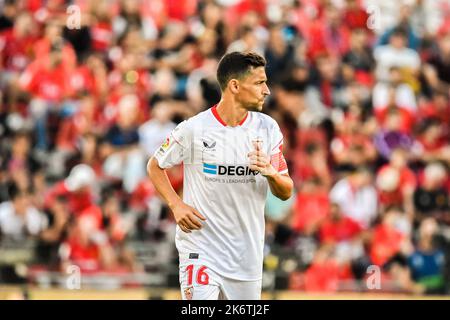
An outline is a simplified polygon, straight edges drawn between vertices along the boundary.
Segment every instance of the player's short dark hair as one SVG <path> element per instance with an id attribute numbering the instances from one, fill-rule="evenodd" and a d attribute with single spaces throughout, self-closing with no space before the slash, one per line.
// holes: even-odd
<path id="1" fill-rule="evenodd" d="M 266 60 L 261 55 L 251 52 L 232 52 L 223 56 L 219 63 L 217 71 L 217 79 L 219 83 L 222 92 L 226 87 L 228 83 L 231 79 L 239 79 L 246 75 L 252 68 L 263 67 L 266 65 Z"/>

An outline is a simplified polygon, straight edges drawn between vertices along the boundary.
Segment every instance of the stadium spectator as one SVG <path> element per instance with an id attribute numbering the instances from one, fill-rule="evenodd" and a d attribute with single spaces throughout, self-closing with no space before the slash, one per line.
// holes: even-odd
<path id="1" fill-rule="evenodd" d="M 140 10 L 139 1 L 133 0 L 121 0 L 119 8 L 119 14 L 113 19 L 112 24 L 112 29 L 116 38 L 121 38 L 129 30 L 135 28 L 143 35 L 143 39 L 147 41 L 156 39 L 157 33 L 156 27 L 153 20 L 149 17 L 145 17 Z"/>
<path id="2" fill-rule="evenodd" d="M 73 153 L 80 142 L 82 136 L 89 133 L 96 134 L 102 133 L 101 115 L 99 111 L 94 98 L 89 95 L 85 95 L 80 99 L 80 103 L 78 107 L 78 111 L 70 117 L 63 120 L 60 125 L 56 143 L 57 149 L 65 153 Z"/>
<path id="3" fill-rule="evenodd" d="M 404 30 L 400 28 L 396 28 L 391 34 L 389 38 L 389 44 L 376 47 L 374 51 L 374 56 L 377 65 L 376 70 L 376 78 L 380 81 L 387 81 L 389 78 L 389 71 L 391 67 L 398 67 L 409 76 L 415 76 L 419 70 L 421 63 L 418 53 L 412 49 L 406 47 L 406 35 Z"/>
<path id="4" fill-rule="evenodd" d="M 92 1 L 90 9 L 90 17 L 92 17 L 93 21 L 90 27 L 90 31 L 92 44 L 92 49 L 97 52 L 106 53 L 113 44 L 114 37 L 113 30 L 113 14 L 114 10 L 112 10 L 110 2 L 107 0 L 102 0 L 98 1 Z"/>
<path id="5" fill-rule="evenodd" d="M 11 200 L 0 204 L 0 234 L 2 238 L 14 240 L 18 241 L 26 239 L 30 237 L 38 237 L 41 232 L 46 228 L 47 222 L 44 215 L 31 205 L 29 190 L 20 190 L 17 185 L 11 184 L 9 188 L 9 196 Z"/>
<path id="6" fill-rule="evenodd" d="M 368 43 L 368 31 L 362 28 L 352 30 L 350 40 L 350 47 L 348 51 L 344 54 L 342 58 L 342 62 L 350 66 L 354 69 L 355 75 L 356 80 L 362 83 L 370 86 L 374 80 L 372 73 L 375 66 L 375 62 L 372 55 L 372 51 Z"/>
<path id="7" fill-rule="evenodd" d="M 28 12 L 21 12 L 16 18 L 13 28 L 0 33 L 0 68 L 1 72 L 0 81 L 0 88 L 5 89 L 8 93 L 8 105 L 11 112 L 17 111 L 19 94 L 20 90 L 18 81 L 21 73 L 33 59 L 33 47 L 36 40 L 35 23 L 31 16 Z"/>
<path id="8" fill-rule="evenodd" d="M 373 89 L 373 105 L 376 114 L 383 111 L 382 110 L 390 106 L 391 101 L 389 101 L 390 95 L 390 90 L 394 90 L 395 101 L 395 105 L 399 108 L 407 110 L 410 114 L 415 115 L 417 111 L 417 105 L 416 98 L 414 92 L 410 86 L 402 80 L 402 74 L 401 70 L 397 67 L 391 67 L 389 71 L 389 79 L 388 83 L 382 82 L 377 83 Z"/>
<path id="9" fill-rule="evenodd" d="M 296 200 L 293 209 L 292 226 L 296 231 L 309 236 L 314 235 L 318 230 L 329 213 L 329 205 L 327 189 L 322 186 L 316 179 L 308 179 L 301 182 L 299 191 L 296 196 Z"/>
<path id="10" fill-rule="evenodd" d="M 4 31 L 4 30 L 12 28 L 14 25 L 14 17 L 16 17 L 19 9 L 17 4 L 13 1 L 5 1 L 2 5 L 2 12 L 0 16 L 0 31 Z"/>
<path id="11" fill-rule="evenodd" d="M 45 196 L 45 207 L 51 210 L 56 203 L 58 197 L 66 197 L 68 202 L 68 207 L 69 213 L 76 216 L 82 213 L 83 210 L 93 205 L 94 203 L 94 199 L 93 188 L 96 182 L 95 173 L 92 168 L 85 164 L 80 164 L 72 168 L 68 177 L 54 185 Z"/>
<path id="12" fill-rule="evenodd" d="M 63 59 L 64 55 L 61 41 L 52 45 L 47 57 L 37 60 L 30 64 L 21 76 L 19 80 L 22 89 L 31 96 L 30 106 L 30 110 L 35 127 L 37 139 L 37 147 L 45 151 L 49 148 L 54 141 L 49 137 L 48 122 L 49 114 L 52 113 L 59 115 L 65 111 L 71 114 L 72 110 L 64 110 L 62 104 L 68 92 L 67 75 L 70 70 L 63 66 Z"/>
<path id="13" fill-rule="evenodd" d="M 445 254 L 436 244 L 436 237 L 438 230 L 438 223 L 432 218 L 426 218 L 421 222 L 419 229 L 418 241 L 416 246 L 416 250 L 408 257 L 408 263 L 411 270 L 412 278 L 419 284 L 424 285 L 426 294 L 441 294 L 445 293 L 445 274 L 444 270 L 445 266 Z"/>
<path id="14" fill-rule="evenodd" d="M 19 131 L 14 135 L 10 151 L 6 156 L 4 160 L 4 165 L 10 179 L 22 190 L 29 189 L 32 185 L 32 177 L 40 172 L 43 168 L 43 166 L 39 159 L 34 154 L 32 148 L 32 139 L 27 131 Z"/>
<path id="15" fill-rule="evenodd" d="M 399 254 L 403 257 L 408 255 L 412 249 L 408 232 L 410 222 L 406 221 L 406 227 L 404 221 L 404 213 L 400 210 L 394 207 L 389 207 L 383 214 L 381 218 L 381 223 L 374 228 L 370 248 L 370 256 L 372 263 L 381 267 L 396 259 Z"/>
<path id="16" fill-rule="evenodd" d="M 123 97 L 119 102 L 119 106 L 117 124 L 113 125 L 106 134 L 105 140 L 109 149 L 107 157 L 104 163 L 103 169 L 105 176 L 122 181 L 124 186 L 124 190 L 130 193 L 133 191 L 137 184 L 145 175 L 145 161 L 139 147 L 139 137 L 137 123 L 137 118 L 139 106 L 139 99 L 134 95 L 128 95 Z"/>
<path id="17" fill-rule="evenodd" d="M 444 88 L 448 87 L 450 83 L 450 74 L 449 70 L 450 64 L 450 29 L 444 32 L 438 39 L 438 46 L 435 52 L 431 56 L 426 63 L 424 67 L 424 75 L 428 83 L 433 89 Z"/>
<path id="18" fill-rule="evenodd" d="M 334 162 L 334 171 L 345 171 L 357 166 L 369 165 L 375 161 L 377 154 L 375 147 L 369 136 L 365 131 L 365 125 L 363 122 L 363 112 L 361 104 L 352 104 L 348 108 L 347 112 L 343 113 L 337 112 L 334 115 L 333 120 L 335 132 L 330 144 L 330 149 Z"/>
<path id="19" fill-rule="evenodd" d="M 74 168 L 76 165 L 83 164 L 89 165 L 94 171 L 97 177 L 100 179 L 104 176 L 102 167 L 103 165 L 104 157 L 102 154 L 102 148 L 104 148 L 99 138 L 95 134 L 87 133 L 80 137 L 77 143 L 76 149 L 67 159 L 64 164 L 64 168 L 67 175 L 73 167 Z"/>
<path id="20" fill-rule="evenodd" d="M 68 234 L 60 249 L 61 270 L 65 270 L 68 264 L 74 264 L 80 267 L 82 272 L 92 272 L 104 270 L 112 270 L 116 265 L 116 256 L 111 246 L 105 233 L 100 230 L 101 224 L 101 211 L 98 207 L 92 206 L 83 210 L 76 219 L 74 219 L 68 229 Z"/>
<path id="21" fill-rule="evenodd" d="M 367 28 L 367 22 L 369 17 L 367 12 L 359 5 L 357 0 L 347 0 L 343 14 L 343 20 L 349 29 L 353 30 L 358 29 L 362 29 Z"/>
<path id="22" fill-rule="evenodd" d="M 403 207 L 408 212 L 410 217 L 414 216 L 413 194 L 417 184 L 414 172 L 408 168 L 408 164 L 407 151 L 402 149 L 396 149 L 392 152 L 389 164 L 382 166 L 377 173 L 376 182 L 379 194 L 380 211 L 390 206 L 396 206 Z"/>
<path id="23" fill-rule="evenodd" d="M 379 45 L 386 45 L 389 41 L 390 36 L 394 33 L 399 29 L 403 30 L 404 33 L 407 40 L 407 46 L 412 49 L 417 51 L 419 48 L 420 40 L 417 34 L 417 30 L 413 26 L 411 23 L 411 20 L 413 8 L 410 4 L 404 3 L 400 5 L 399 12 L 397 20 L 397 24 L 393 27 L 385 31 L 381 36 L 378 41 Z"/>
<path id="24" fill-rule="evenodd" d="M 152 109 L 152 118 L 139 127 L 139 143 L 141 147 L 145 152 L 146 156 L 152 155 L 156 150 L 163 143 L 165 139 L 176 126 L 176 124 L 171 120 L 174 111 L 173 104 L 168 101 L 163 100 L 156 103 Z"/>
<path id="25" fill-rule="evenodd" d="M 361 232 L 362 230 L 361 226 L 356 222 L 350 218 L 345 216 L 341 211 L 338 204 L 333 203 L 330 207 L 330 214 L 321 225 L 319 231 L 321 242 L 326 243 L 337 243 L 351 240 Z"/>
<path id="26" fill-rule="evenodd" d="M 414 193 L 414 202 L 416 213 L 418 219 L 423 219 L 427 217 L 433 217 L 440 222 L 450 225 L 449 202 L 448 175 L 444 166 L 439 163 L 431 163 L 425 167 L 423 174 L 423 179 Z"/>
<path id="27" fill-rule="evenodd" d="M 267 72 L 268 79 L 271 79 L 272 82 L 277 82 L 277 75 L 281 75 L 285 74 L 287 68 L 291 62 L 293 55 L 293 46 L 289 43 L 286 35 L 287 31 L 282 25 L 273 25 L 269 30 L 269 38 L 266 50 L 265 51 L 265 56 L 268 63 Z"/>
<path id="28" fill-rule="evenodd" d="M 330 207 L 330 213 L 321 225 L 318 233 L 321 243 L 332 247 L 335 252 L 335 258 L 346 270 L 345 271 L 353 277 L 358 277 L 357 272 L 351 271 L 351 272 L 347 269 L 352 269 L 355 263 L 366 257 L 365 256 L 365 244 L 369 236 L 368 232 L 364 232 L 360 225 L 352 219 L 344 215 L 337 204 L 333 203 Z"/>
<path id="29" fill-rule="evenodd" d="M 421 125 L 420 131 L 416 136 L 416 141 L 414 151 L 418 157 L 422 162 L 441 161 L 448 162 L 450 159 L 450 149 L 448 145 L 445 131 L 446 129 L 442 122 L 438 119 L 432 118 L 427 118 Z"/>
<path id="30" fill-rule="evenodd" d="M 372 184 L 372 172 L 366 167 L 358 167 L 347 177 L 342 179 L 335 184 L 330 191 L 330 197 L 331 201 L 339 205 L 344 214 L 355 221 L 364 229 L 369 228 L 374 221 L 378 214 L 377 210 L 378 204 L 376 191 Z"/>
<path id="31" fill-rule="evenodd" d="M 215 71 L 217 68 L 218 60 L 214 57 L 206 55 L 201 66 L 191 72 L 186 81 L 186 93 L 190 109 L 194 112 L 202 110 L 209 105 L 215 105 L 220 99 L 220 89 L 216 81 L 216 76 Z"/>
<path id="32" fill-rule="evenodd" d="M 345 23 L 343 23 L 343 12 L 332 3 L 325 4 L 323 18 L 315 21 L 311 26 L 308 37 L 310 37 L 309 54 L 313 59 L 320 55 L 326 54 L 327 53 L 334 57 L 339 57 L 349 50 L 350 36 L 350 32 Z"/>
<path id="33" fill-rule="evenodd" d="M 126 240 L 131 230 L 132 225 L 120 208 L 120 203 L 118 200 L 118 195 L 106 189 L 104 193 L 101 209 L 102 211 L 102 218 L 101 229 L 106 233 L 117 258 L 117 265 L 122 267 L 127 270 L 139 272 L 142 271 L 142 265 L 138 262 L 136 260 L 134 251 L 126 244 Z"/>
<path id="34" fill-rule="evenodd" d="M 348 267 L 344 264 L 342 264 L 337 261 L 335 253 L 332 247 L 323 244 L 316 252 L 312 263 L 306 271 L 305 274 L 305 292 L 319 292 L 332 293 L 338 291 L 340 283 L 339 280 L 351 279 L 352 277 Z"/>

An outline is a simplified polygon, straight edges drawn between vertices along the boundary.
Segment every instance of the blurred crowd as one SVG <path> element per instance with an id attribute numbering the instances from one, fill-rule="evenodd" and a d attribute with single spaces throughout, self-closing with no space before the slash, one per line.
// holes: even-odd
<path id="1" fill-rule="evenodd" d="M 278 247 L 291 249 L 299 260 L 289 270 L 289 288 L 311 291 L 335 291 L 346 281 L 368 279 L 370 266 L 379 266 L 382 281 L 405 293 L 448 293 L 450 225 L 450 0 L 110 0 L 0 0 L 0 241 L 36 240 L 40 266 L 57 271 L 69 264 L 77 264 L 85 272 L 127 272 L 144 270 L 127 244 L 132 239 L 151 241 L 172 241 L 175 223 L 146 175 L 147 160 L 179 122 L 214 105 L 221 97 L 215 74 L 218 61 L 226 51 L 252 51 L 265 55 L 271 95 L 264 111 L 277 120 L 285 137 L 283 149 L 296 190 L 294 197 L 283 203 L 269 193 L 266 208 L 266 254 Z M 167 171 L 174 188 L 181 193 L 183 174 L 181 166 Z M 70 4 L 81 10 L 67 11 Z"/>

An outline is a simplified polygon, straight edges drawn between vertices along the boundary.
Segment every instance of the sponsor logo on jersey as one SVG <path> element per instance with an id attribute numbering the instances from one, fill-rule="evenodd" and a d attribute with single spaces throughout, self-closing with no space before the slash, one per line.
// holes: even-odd
<path id="1" fill-rule="evenodd" d="M 203 146 L 208 149 L 211 149 L 215 147 L 216 145 L 216 141 L 207 141 L 203 140 Z"/>
<path id="2" fill-rule="evenodd" d="M 217 175 L 240 176 L 252 175 L 254 176 L 260 173 L 258 172 L 260 171 L 252 170 L 247 166 L 235 166 L 231 165 L 227 166 L 222 165 L 218 165 L 203 163 L 203 172 L 208 174 Z"/>

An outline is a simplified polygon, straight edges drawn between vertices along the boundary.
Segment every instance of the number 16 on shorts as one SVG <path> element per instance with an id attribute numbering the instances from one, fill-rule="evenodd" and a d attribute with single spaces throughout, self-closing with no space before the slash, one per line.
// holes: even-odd
<path id="1" fill-rule="evenodd" d="M 209 283 L 209 276 L 206 271 L 208 267 L 204 266 L 196 266 L 193 264 L 191 264 L 187 266 L 185 270 L 187 274 L 187 285 L 189 286 L 193 285 L 193 284 L 194 278 L 197 285 L 208 285 Z"/>
<path id="2" fill-rule="evenodd" d="M 181 288 L 183 296 L 183 299 L 187 300 L 198 299 L 208 299 L 210 294 L 206 293 L 210 291 L 209 289 L 210 279 L 207 267 L 202 265 L 189 264 L 180 268 L 181 274 Z M 193 294 L 195 289 L 195 295 Z"/>

